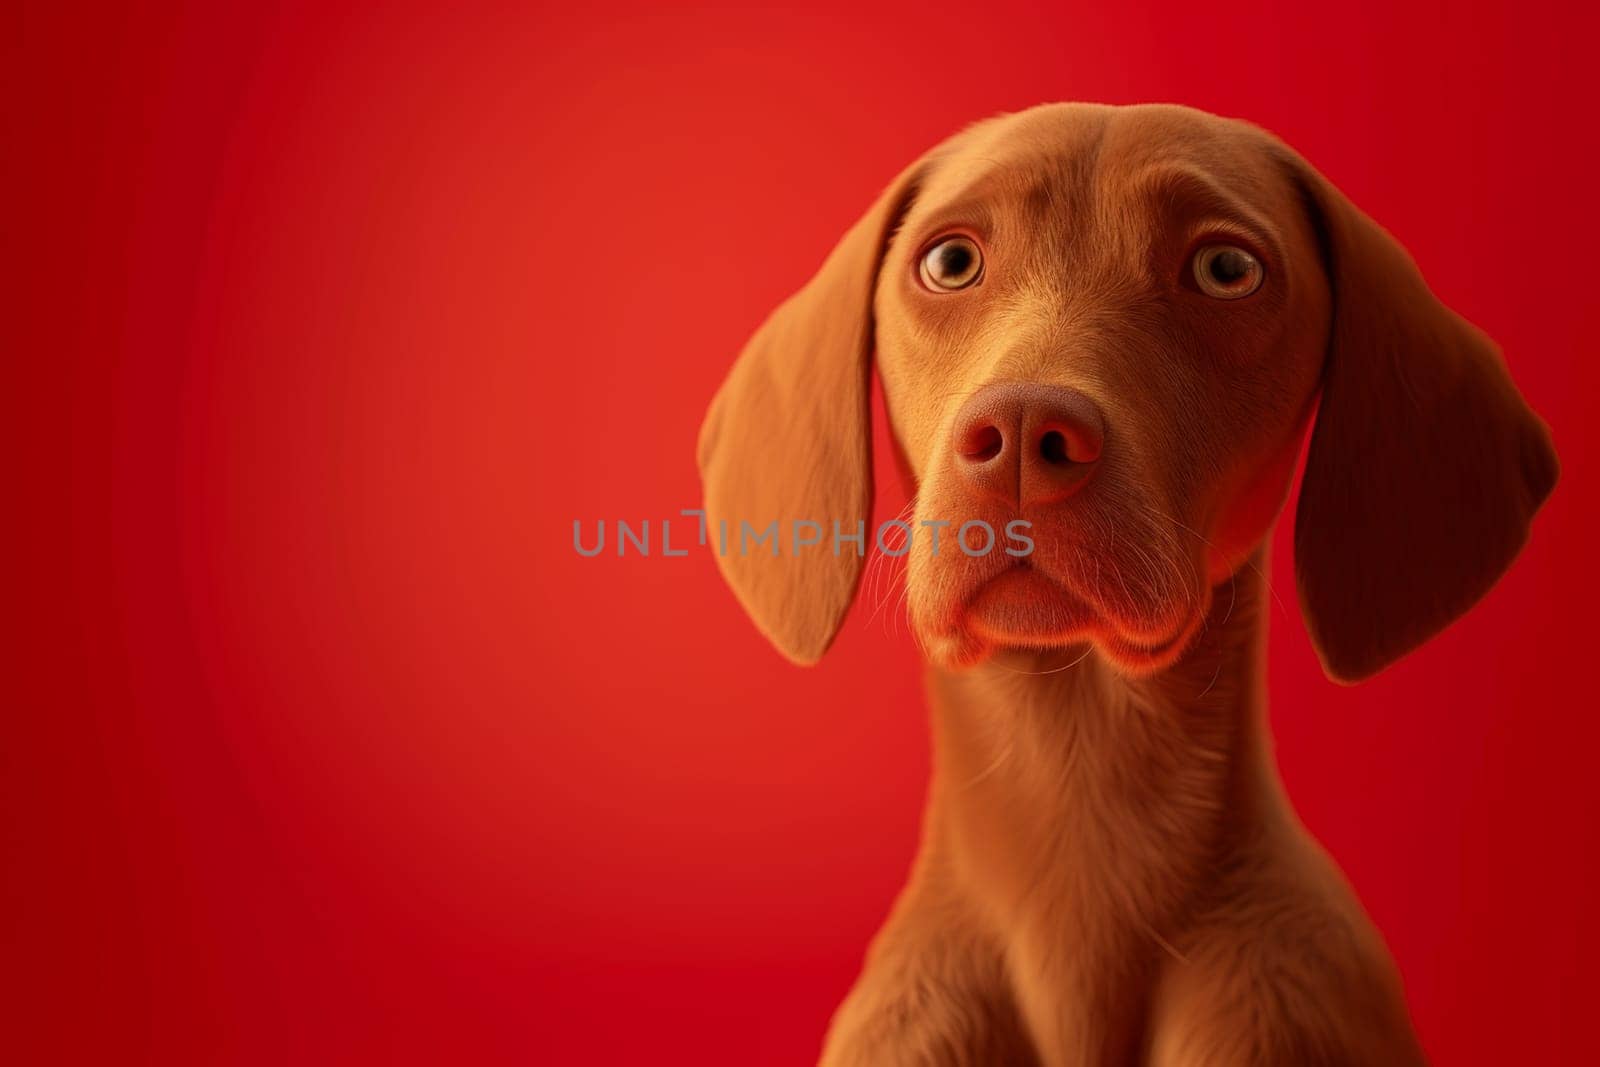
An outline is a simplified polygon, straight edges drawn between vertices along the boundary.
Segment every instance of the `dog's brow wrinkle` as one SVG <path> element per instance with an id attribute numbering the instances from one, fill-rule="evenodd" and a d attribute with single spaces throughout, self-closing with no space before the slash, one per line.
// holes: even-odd
<path id="1" fill-rule="evenodd" d="M 1038 179 L 1029 183 L 1024 195 L 1024 203 L 1027 211 L 1031 216 L 1048 217 L 1055 202 L 1054 190 L 1050 179 Z"/>
<path id="2" fill-rule="evenodd" d="M 953 189 L 939 193 L 938 200 L 945 205 L 984 201 L 990 198 L 991 187 L 1003 181 L 1007 168 L 1000 160 L 985 156 L 973 156 L 970 161 L 987 165 L 975 173 L 966 175 L 964 181 Z"/>
<path id="3" fill-rule="evenodd" d="M 1185 166 L 1159 165 L 1143 172 L 1134 178 L 1131 185 L 1141 196 L 1175 214 L 1212 214 L 1245 228 L 1256 240 L 1265 242 L 1269 231 L 1264 221 L 1253 207 L 1232 190 L 1209 174 Z"/>

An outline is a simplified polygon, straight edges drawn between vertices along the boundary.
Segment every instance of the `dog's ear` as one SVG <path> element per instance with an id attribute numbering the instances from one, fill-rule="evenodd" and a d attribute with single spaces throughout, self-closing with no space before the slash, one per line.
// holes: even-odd
<path id="1" fill-rule="evenodd" d="M 1375 674 L 1443 629 L 1487 592 L 1526 543 L 1532 517 L 1557 482 L 1558 465 L 1547 428 L 1523 401 L 1494 342 L 1438 301 L 1401 245 L 1297 157 L 1291 168 L 1306 198 L 1321 245 L 1332 297 L 1332 320 L 1320 400 L 1297 510 L 1295 540 L 1297 578 L 1302 609 L 1325 670 L 1335 681 L 1355 682 Z"/>
<path id="2" fill-rule="evenodd" d="M 920 163 L 903 172 L 846 233 L 811 280 L 771 314 L 746 345 L 711 405 L 700 432 L 698 456 L 704 491 L 708 538 L 726 580 L 759 628 L 785 656 L 802 665 L 816 662 L 841 627 L 858 586 L 871 533 L 868 529 L 873 494 L 870 446 L 870 360 L 874 342 L 872 307 L 880 261 L 925 167 Z M 775 520 L 777 541 L 754 542 Z M 819 543 L 795 548 L 796 522 L 802 539 Z M 835 521 L 842 539 L 835 542 Z"/>

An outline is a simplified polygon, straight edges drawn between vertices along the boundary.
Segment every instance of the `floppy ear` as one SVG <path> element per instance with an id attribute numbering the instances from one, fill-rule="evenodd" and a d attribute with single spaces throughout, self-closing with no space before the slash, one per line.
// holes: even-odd
<path id="1" fill-rule="evenodd" d="M 854 540 L 834 543 L 834 521 L 844 537 L 853 537 L 869 519 L 873 494 L 870 449 L 870 358 L 874 342 L 872 306 L 879 266 L 887 244 L 912 196 L 920 165 L 903 172 L 841 240 L 808 284 L 774 311 L 746 345 L 712 403 L 699 435 L 699 458 L 709 536 L 725 578 L 756 625 L 786 657 L 802 665 L 817 662 L 834 638 L 854 597 L 864 563 Z M 794 548 L 795 522 L 818 524 L 801 532 L 820 543 Z M 779 548 L 753 540 L 776 520 Z M 746 521 L 753 530 L 748 544 L 739 536 Z M 722 549 L 720 524 L 726 522 L 726 549 Z M 861 553 L 872 535 L 866 530 Z"/>
<path id="2" fill-rule="evenodd" d="M 1493 341 L 1437 300 L 1400 244 L 1298 158 L 1293 163 L 1318 228 L 1332 294 L 1333 318 L 1320 401 L 1297 511 L 1294 545 L 1301 606 L 1325 670 L 1337 681 L 1354 682 L 1375 674 L 1440 631 L 1486 593 L 1526 543 L 1532 517 L 1554 486 L 1559 468 L 1547 428 L 1522 400 Z"/>

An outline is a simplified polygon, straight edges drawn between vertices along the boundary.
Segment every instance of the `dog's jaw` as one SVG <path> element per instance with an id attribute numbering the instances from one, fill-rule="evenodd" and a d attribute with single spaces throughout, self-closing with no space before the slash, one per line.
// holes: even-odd
<path id="1" fill-rule="evenodd" d="M 970 566 L 936 579 L 921 567 L 911 575 L 910 612 L 913 629 L 930 664 L 948 670 L 968 669 L 1005 650 L 1073 654 L 1087 643 L 1113 668 L 1130 677 L 1145 677 L 1167 669 L 1182 658 L 1201 628 L 1212 601 L 1209 591 L 1170 599 L 1170 610 L 1136 615 L 1112 603 L 1081 575 L 1059 575 L 1026 559 L 995 565 Z"/>

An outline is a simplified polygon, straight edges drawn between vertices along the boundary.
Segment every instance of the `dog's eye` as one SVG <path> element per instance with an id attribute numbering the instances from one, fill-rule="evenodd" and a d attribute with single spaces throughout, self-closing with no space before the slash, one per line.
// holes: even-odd
<path id="1" fill-rule="evenodd" d="M 1264 278 L 1264 268 L 1255 256 L 1241 248 L 1229 245 L 1208 245 L 1198 250 L 1193 257 L 1192 267 L 1195 280 L 1200 289 L 1208 295 L 1221 299 L 1238 299 L 1257 291 Z"/>
<path id="2" fill-rule="evenodd" d="M 967 236 L 953 235 L 941 240 L 930 248 L 921 259 L 919 271 L 922 282 L 928 288 L 935 291 L 955 291 L 969 287 L 978 280 L 982 272 L 982 256 L 978 245 Z"/>

